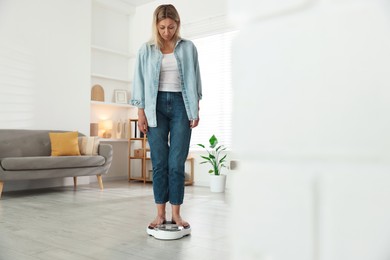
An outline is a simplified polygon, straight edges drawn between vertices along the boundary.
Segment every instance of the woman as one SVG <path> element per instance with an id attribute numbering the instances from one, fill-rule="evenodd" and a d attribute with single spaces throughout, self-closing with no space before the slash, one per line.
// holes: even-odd
<path id="1" fill-rule="evenodd" d="M 183 202 L 184 194 L 185 177 L 184 173 L 185 163 L 188 154 L 192 128 L 196 127 L 199 122 L 199 101 L 202 97 L 202 92 L 197 51 L 193 43 L 180 37 L 180 16 L 173 5 L 161 5 L 156 8 L 153 17 L 153 31 L 152 40 L 142 46 L 138 52 L 135 71 L 131 104 L 138 107 L 138 127 L 143 133 L 147 134 L 150 147 L 153 170 L 153 187 L 154 197 L 157 209 L 157 217 L 149 224 L 150 229 L 166 222 L 166 202 L 170 203 L 172 207 L 172 221 L 180 226 L 189 227 L 189 223 L 183 220 L 180 213 L 180 207 Z"/>

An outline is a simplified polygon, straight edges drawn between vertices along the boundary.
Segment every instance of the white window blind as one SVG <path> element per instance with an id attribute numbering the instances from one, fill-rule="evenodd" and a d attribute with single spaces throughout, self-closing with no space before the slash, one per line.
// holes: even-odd
<path id="1" fill-rule="evenodd" d="M 197 48 L 199 60 L 202 83 L 203 97 L 200 103 L 200 122 L 198 127 L 194 129 L 192 133 L 191 148 L 194 150 L 199 148 L 196 144 L 201 143 L 207 145 L 211 136 L 215 134 L 220 142 L 229 148 L 232 142 L 232 101 L 231 48 L 232 40 L 236 33 L 237 32 L 225 32 L 195 39 L 192 39 Z"/>

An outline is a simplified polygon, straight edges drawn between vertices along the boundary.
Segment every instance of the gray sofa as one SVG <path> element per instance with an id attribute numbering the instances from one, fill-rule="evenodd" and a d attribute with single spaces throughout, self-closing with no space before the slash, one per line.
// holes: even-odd
<path id="1" fill-rule="evenodd" d="M 75 189 L 77 186 L 77 176 L 88 176 L 95 175 L 97 176 L 100 189 L 103 189 L 102 175 L 107 174 L 112 161 L 113 151 L 111 145 L 99 143 L 98 155 L 94 156 L 51 156 L 51 146 L 49 132 L 65 132 L 63 131 L 33 130 L 9 129 L 0 129 L 0 198 L 2 193 L 4 182 L 11 180 L 44 179 L 47 178 L 73 177 Z M 80 132 L 78 136 L 84 136 Z"/>

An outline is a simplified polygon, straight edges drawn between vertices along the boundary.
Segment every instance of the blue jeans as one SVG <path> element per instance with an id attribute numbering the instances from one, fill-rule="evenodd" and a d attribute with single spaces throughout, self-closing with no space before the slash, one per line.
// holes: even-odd
<path id="1" fill-rule="evenodd" d="M 157 127 L 148 127 L 148 140 L 150 147 L 153 170 L 153 188 L 155 204 L 163 204 L 169 201 L 173 205 L 179 205 L 183 204 L 185 180 L 185 163 L 188 155 L 191 133 L 190 123 L 186 111 L 181 92 L 158 92 L 156 109 L 157 119 Z"/>

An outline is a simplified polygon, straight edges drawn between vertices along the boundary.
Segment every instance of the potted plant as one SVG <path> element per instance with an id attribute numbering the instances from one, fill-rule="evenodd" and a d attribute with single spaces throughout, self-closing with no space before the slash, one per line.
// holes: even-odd
<path id="1" fill-rule="evenodd" d="M 218 140 L 215 135 L 211 135 L 213 136 L 209 139 L 209 148 L 202 144 L 196 144 L 203 148 L 208 152 L 208 156 L 199 156 L 204 160 L 199 164 L 205 164 L 209 163 L 213 167 L 209 170 L 210 178 L 210 188 L 212 192 L 223 192 L 225 188 L 226 180 L 226 175 L 221 174 L 222 168 L 226 167 L 224 163 L 226 160 L 227 154 L 222 155 L 222 152 L 226 150 L 226 146 L 218 144 Z"/>

